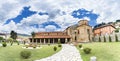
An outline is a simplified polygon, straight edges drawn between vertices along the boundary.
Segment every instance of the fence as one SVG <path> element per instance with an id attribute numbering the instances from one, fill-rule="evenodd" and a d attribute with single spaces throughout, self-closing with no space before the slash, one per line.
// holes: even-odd
<path id="1" fill-rule="evenodd" d="M 120 33 L 113 33 L 109 35 L 106 35 L 96 36 L 92 39 L 96 42 L 116 42 L 120 41 Z"/>

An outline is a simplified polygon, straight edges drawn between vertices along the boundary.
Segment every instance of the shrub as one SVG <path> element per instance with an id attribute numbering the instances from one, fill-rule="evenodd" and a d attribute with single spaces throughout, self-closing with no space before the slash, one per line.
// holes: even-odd
<path id="1" fill-rule="evenodd" d="M 48 43 L 48 46 L 50 46 L 50 43 Z"/>
<path id="2" fill-rule="evenodd" d="M 101 42 L 101 38 L 99 36 L 99 42 Z"/>
<path id="3" fill-rule="evenodd" d="M 11 47 L 13 44 L 13 42 L 11 42 Z"/>
<path id="4" fill-rule="evenodd" d="M 91 53 L 91 49 L 89 48 L 84 48 L 83 50 L 85 54 L 90 54 Z"/>
<path id="5" fill-rule="evenodd" d="M 23 50 L 23 52 L 22 50 L 20 54 L 22 58 L 26 59 L 30 57 L 31 56 L 31 52 L 27 50 Z"/>
<path id="6" fill-rule="evenodd" d="M 28 48 L 28 46 L 25 47 Z"/>
<path id="7" fill-rule="evenodd" d="M 40 45 L 37 46 L 40 47 Z"/>
<path id="8" fill-rule="evenodd" d="M 118 37 L 116 33 L 115 38 L 116 42 L 118 42 Z"/>
<path id="9" fill-rule="evenodd" d="M 79 48 L 82 48 L 82 44 L 81 45 L 80 43 Z"/>
<path id="10" fill-rule="evenodd" d="M 62 45 L 60 44 L 58 44 L 58 47 L 62 47 Z"/>
<path id="11" fill-rule="evenodd" d="M 116 33 L 120 32 L 119 31 L 119 28 L 115 30 Z"/>
<path id="12" fill-rule="evenodd" d="M 54 49 L 55 52 L 57 49 L 57 47 L 55 45 L 53 49 Z"/>
<path id="13" fill-rule="evenodd" d="M 109 42 L 112 42 L 111 36 L 109 36 Z"/>
<path id="14" fill-rule="evenodd" d="M 0 42 L 1 42 L 5 39 L 3 37 L 0 37 Z"/>
<path id="15" fill-rule="evenodd" d="M 36 46 L 33 46 L 33 48 L 36 48 Z"/>
<path id="16" fill-rule="evenodd" d="M 17 42 L 18 46 L 20 44 L 18 40 Z"/>
<path id="17" fill-rule="evenodd" d="M 106 37 L 104 35 L 104 42 L 106 42 Z"/>
<path id="18" fill-rule="evenodd" d="M 8 46 L 7 45 L 6 42 L 3 42 L 2 45 L 4 47 Z"/>

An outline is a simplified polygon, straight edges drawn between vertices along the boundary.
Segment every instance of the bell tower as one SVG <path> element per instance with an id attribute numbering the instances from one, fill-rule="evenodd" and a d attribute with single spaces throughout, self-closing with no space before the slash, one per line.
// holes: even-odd
<path id="1" fill-rule="evenodd" d="M 88 21 L 86 20 L 81 20 L 78 22 L 79 26 L 82 25 L 88 25 Z"/>

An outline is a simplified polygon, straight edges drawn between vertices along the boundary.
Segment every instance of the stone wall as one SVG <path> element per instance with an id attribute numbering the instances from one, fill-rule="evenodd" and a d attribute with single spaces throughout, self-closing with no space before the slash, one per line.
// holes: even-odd
<path id="1" fill-rule="evenodd" d="M 114 42 L 116 42 L 116 38 L 115 35 L 117 35 L 118 39 L 119 42 L 120 40 L 120 32 L 118 33 L 114 33 L 107 35 L 95 36 L 93 39 L 93 41 L 98 42 L 104 42 L 104 36 L 106 40 L 106 42 L 110 42 L 109 37 L 110 36 L 111 37 L 111 41 Z M 101 40 L 102 41 L 99 40 L 100 38 Z"/>

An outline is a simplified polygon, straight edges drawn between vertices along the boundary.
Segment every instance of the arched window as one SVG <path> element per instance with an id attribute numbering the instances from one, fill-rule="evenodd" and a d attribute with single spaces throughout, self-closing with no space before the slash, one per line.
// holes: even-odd
<path id="1" fill-rule="evenodd" d="M 79 31 L 78 29 L 78 33 L 79 35 Z"/>

